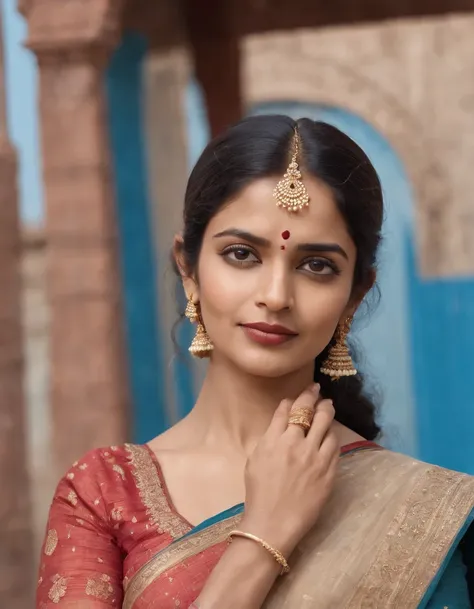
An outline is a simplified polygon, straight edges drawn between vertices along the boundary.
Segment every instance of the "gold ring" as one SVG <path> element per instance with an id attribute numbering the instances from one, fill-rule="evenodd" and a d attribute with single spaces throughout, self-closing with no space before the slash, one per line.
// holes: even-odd
<path id="1" fill-rule="evenodd" d="M 308 417 L 295 415 L 293 415 L 289 417 L 288 424 L 292 424 L 301 427 L 304 431 L 308 431 L 311 427 L 311 421 Z"/>
<path id="2" fill-rule="evenodd" d="M 300 416 L 307 418 L 311 422 L 314 416 L 314 409 L 301 407 L 290 411 L 290 417 L 296 416 Z"/>

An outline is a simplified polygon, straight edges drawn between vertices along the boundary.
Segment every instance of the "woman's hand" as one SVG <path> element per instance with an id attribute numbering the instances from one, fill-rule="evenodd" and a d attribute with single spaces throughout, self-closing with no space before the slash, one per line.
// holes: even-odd
<path id="1" fill-rule="evenodd" d="M 340 449 L 337 437 L 331 426 L 335 412 L 331 400 L 320 400 L 319 385 L 312 385 L 294 401 L 282 400 L 266 433 L 260 441 L 248 461 L 245 474 L 246 492 L 245 511 L 243 520 L 239 526 L 241 530 L 257 535 L 288 557 L 301 539 L 315 524 L 332 489 L 335 477 Z M 314 410 L 314 419 L 306 436 L 302 427 L 288 423 L 291 410 L 306 408 Z"/>

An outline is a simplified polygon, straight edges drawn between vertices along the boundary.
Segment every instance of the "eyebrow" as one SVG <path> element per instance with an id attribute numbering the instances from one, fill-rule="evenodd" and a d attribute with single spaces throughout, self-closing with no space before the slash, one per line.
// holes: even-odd
<path id="1" fill-rule="evenodd" d="M 271 247 L 272 243 L 268 240 L 243 230 L 235 228 L 231 228 L 218 233 L 213 236 L 213 238 L 219 238 L 228 236 L 232 236 L 240 238 L 253 244 L 262 247 Z M 335 243 L 302 243 L 297 245 L 297 250 L 300 251 L 320 253 L 331 252 L 339 254 L 348 260 L 348 256 L 344 249 L 339 245 Z"/>

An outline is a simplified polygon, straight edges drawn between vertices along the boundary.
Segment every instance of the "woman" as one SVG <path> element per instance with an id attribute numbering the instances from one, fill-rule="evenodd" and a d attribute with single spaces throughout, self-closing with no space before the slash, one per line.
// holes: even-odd
<path id="1" fill-rule="evenodd" d="M 382 193 L 377 174 L 363 151 L 343 133 L 323 123 L 271 115 L 245 119 L 208 145 L 191 174 L 185 200 L 183 233 L 175 241 L 174 257 L 188 298 L 187 315 L 198 327 L 190 352 L 211 358 L 202 390 L 190 416 L 144 446 L 129 445 L 92 451 L 72 467 L 59 484 L 51 509 L 40 571 L 37 607 L 157 609 L 198 607 L 206 609 L 313 607 L 321 609 L 449 607 L 459 609 L 471 607 L 473 555 L 468 528 L 473 519 L 474 481 L 471 477 L 431 466 L 380 448 L 374 441 L 379 433 L 373 406 L 354 367 L 346 342 L 352 316 L 375 283 L 375 264 L 383 217 Z"/>

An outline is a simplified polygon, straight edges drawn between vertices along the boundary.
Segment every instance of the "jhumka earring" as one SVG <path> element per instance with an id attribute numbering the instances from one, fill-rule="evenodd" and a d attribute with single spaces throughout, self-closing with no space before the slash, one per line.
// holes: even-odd
<path id="1" fill-rule="evenodd" d="M 320 373 L 330 376 L 333 381 L 345 376 L 353 376 L 357 374 L 347 343 L 347 337 L 349 333 L 352 322 L 352 318 L 348 318 L 343 323 L 338 326 L 335 336 L 335 343 L 330 350 L 327 358 L 320 369 Z"/>
<path id="2" fill-rule="evenodd" d="M 310 198 L 302 179 L 298 164 L 299 144 L 300 139 L 296 127 L 293 142 L 293 152 L 290 163 L 283 177 L 278 183 L 274 190 L 273 195 L 277 201 L 277 205 L 291 212 L 297 212 L 304 208 L 309 206 L 309 202 Z"/>
<path id="3" fill-rule="evenodd" d="M 190 353 L 194 356 L 200 358 L 204 358 L 209 357 L 214 348 L 211 340 L 204 327 L 199 308 L 199 304 L 195 304 L 190 296 L 185 311 L 185 316 L 193 323 L 197 323 L 197 327 L 195 336 L 189 348 Z"/>

